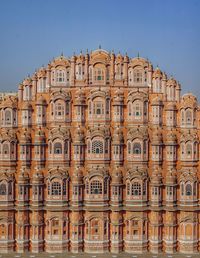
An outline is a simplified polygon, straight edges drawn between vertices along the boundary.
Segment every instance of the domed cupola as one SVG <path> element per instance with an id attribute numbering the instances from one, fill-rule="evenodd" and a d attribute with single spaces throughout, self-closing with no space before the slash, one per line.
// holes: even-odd
<path id="1" fill-rule="evenodd" d="M 170 185 L 172 186 L 177 184 L 177 180 L 176 171 L 174 168 L 169 168 L 171 169 L 168 169 L 166 174 L 165 183 L 166 185 Z"/>
<path id="2" fill-rule="evenodd" d="M 159 67 L 158 67 L 154 70 L 153 74 L 153 78 L 162 78 L 162 73 Z"/>
<path id="3" fill-rule="evenodd" d="M 85 144 L 85 140 L 84 131 L 80 126 L 78 126 L 74 133 L 74 145 L 79 144 L 77 145 L 84 144 Z"/>
<path id="4" fill-rule="evenodd" d="M 36 172 L 35 170 L 32 177 L 32 184 L 38 184 L 36 185 L 40 184 L 43 184 L 44 178 L 43 172 L 40 170 L 42 169 L 36 168 Z"/>
<path id="5" fill-rule="evenodd" d="M 122 185 L 123 183 L 123 177 L 121 169 L 119 167 L 115 167 L 112 173 L 112 181 L 111 185 Z"/>
<path id="6" fill-rule="evenodd" d="M 35 104 L 40 106 L 44 106 L 47 105 L 45 98 L 41 95 L 40 95 Z"/>
<path id="7" fill-rule="evenodd" d="M 35 143 L 36 143 L 40 144 L 45 143 L 45 133 L 40 127 L 37 131 L 36 129 L 35 138 Z"/>
<path id="8" fill-rule="evenodd" d="M 162 143 L 163 137 L 162 139 L 162 134 L 159 130 L 155 130 L 153 133 L 152 137 L 152 141 L 151 141 L 153 145 L 161 145 Z"/>
<path id="9" fill-rule="evenodd" d="M 82 170 L 78 167 L 77 166 L 74 172 L 73 170 L 72 179 L 72 184 L 79 184 L 77 185 L 83 184 L 83 174 Z"/>
<path id="10" fill-rule="evenodd" d="M 167 133 L 165 138 L 165 142 L 169 145 L 176 145 L 177 143 L 177 137 L 175 133 L 171 130 L 168 132 Z"/>
<path id="11" fill-rule="evenodd" d="M 113 135 L 113 139 L 112 143 L 115 144 L 123 144 L 124 142 L 123 132 L 121 128 L 118 126 L 116 126 L 118 127 L 114 129 Z"/>
<path id="12" fill-rule="evenodd" d="M 162 178 L 163 180 L 162 174 L 160 168 L 156 167 L 152 172 L 151 178 L 150 179 L 151 185 L 161 186 L 162 184 Z"/>
<path id="13" fill-rule="evenodd" d="M 22 132 L 20 135 L 20 139 L 19 137 L 20 144 L 31 144 L 31 133 L 26 129 L 23 131 Z"/>

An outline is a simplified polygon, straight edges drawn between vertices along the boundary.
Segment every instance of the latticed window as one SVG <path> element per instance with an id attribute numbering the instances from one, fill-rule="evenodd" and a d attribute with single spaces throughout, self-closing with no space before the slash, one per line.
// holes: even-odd
<path id="1" fill-rule="evenodd" d="M 11 195 L 12 193 L 12 183 L 10 181 L 8 184 L 8 194 Z"/>
<path id="2" fill-rule="evenodd" d="M 70 78 L 70 68 L 68 68 L 66 72 L 66 80 L 69 84 Z"/>
<path id="3" fill-rule="evenodd" d="M 48 185 L 48 195 L 50 195 L 51 191 L 50 192 L 51 187 L 49 182 Z"/>
<path id="4" fill-rule="evenodd" d="M 116 196 L 119 195 L 119 187 L 117 186 L 113 186 L 112 189 L 112 194 Z"/>
<path id="5" fill-rule="evenodd" d="M 64 105 L 61 103 L 56 103 L 55 106 L 55 114 L 57 118 L 65 116 L 64 115 Z"/>
<path id="6" fill-rule="evenodd" d="M 142 115 L 142 103 L 138 102 L 139 101 L 134 101 L 133 104 L 133 109 L 134 119 L 140 119 Z"/>
<path id="7" fill-rule="evenodd" d="M 98 141 L 96 140 L 92 142 L 92 153 L 95 154 L 103 154 L 103 142 L 102 141 Z"/>
<path id="8" fill-rule="evenodd" d="M 172 196 L 173 194 L 173 187 L 172 186 L 168 186 L 167 189 L 167 194 L 168 196 Z"/>
<path id="9" fill-rule="evenodd" d="M 157 186 L 153 186 L 152 189 L 152 195 L 156 195 L 156 197 L 159 193 L 159 188 Z"/>
<path id="10" fill-rule="evenodd" d="M 128 154 L 131 154 L 131 144 L 132 143 L 128 142 Z"/>
<path id="11" fill-rule="evenodd" d="M 133 144 L 133 154 L 139 155 L 140 153 L 141 155 L 141 144 L 137 142 Z"/>
<path id="12" fill-rule="evenodd" d="M 6 184 L 2 183 L 1 185 L 0 183 L 0 195 L 6 195 Z"/>
<path id="13" fill-rule="evenodd" d="M 7 125 L 11 125 L 11 111 L 10 110 L 6 110 L 5 113 L 5 124 Z"/>
<path id="14" fill-rule="evenodd" d="M 93 194 L 102 194 L 102 183 L 98 180 L 93 180 L 90 185 L 90 193 Z"/>
<path id="15" fill-rule="evenodd" d="M 130 183 L 127 183 L 127 195 L 130 195 Z"/>
<path id="16" fill-rule="evenodd" d="M 137 182 L 134 182 L 132 185 L 131 194 L 136 196 L 141 195 L 141 184 Z"/>
<path id="17" fill-rule="evenodd" d="M 99 233 L 99 229 L 100 229 L 98 220 L 93 220 L 91 223 L 91 230 L 93 235 L 95 235 Z"/>
<path id="18" fill-rule="evenodd" d="M 63 183 L 63 195 L 66 195 L 66 180 L 64 180 Z"/>
<path id="19" fill-rule="evenodd" d="M 57 70 L 56 73 L 56 82 L 64 82 L 65 80 L 65 72 L 62 70 Z"/>
<path id="20" fill-rule="evenodd" d="M 99 68 L 97 68 L 96 70 L 95 68 L 94 77 L 95 81 L 104 81 L 104 73 L 103 69 Z"/>
<path id="21" fill-rule="evenodd" d="M 143 75 L 142 70 L 138 69 L 135 69 L 133 75 L 134 79 L 134 83 L 142 83 L 142 79 Z"/>
<path id="22" fill-rule="evenodd" d="M 79 195 L 79 187 L 80 186 L 77 185 L 73 186 L 73 195 Z"/>
<path id="23" fill-rule="evenodd" d="M 54 154 L 62 154 L 62 144 L 59 142 L 58 142 L 54 144 Z"/>
<path id="24" fill-rule="evenodd" d="M 192 111 L 189 109 L 187 109 L 186 112 L 186 123 L 187 125 L 191 125 L 192 123 Z"/>
<path id="25" fill-rule="evenodd" d="M 51 190 L 51 194 L 54 195 L 61 195 L 61 184 L 58 182 L 53 182 L 52 185 Z"/>
<path id="26" fill-rule="evenodd" d="M 186 190 L 186 196 L 191 196 L 192 194 L 192 187 L 191 183 L 187 183 L 185 188 Z"/>
<path id="27" fill-rule="evenodd" d="M 104 113 L 104 103 L 101 101 L 98 101 L 94 102 L 94 114 L 99 115 L 103 115 Z"/>
<path id="28" fill-rule="evenodd" d="M 8 144 L 4 143 L 3 146 L 3 154 L 9 154 L 9 148 Z"/>
<path id="29" fill-rule="evenodd" d="M 187 158 L 191 158 L 192 156 L 192 146 L 189 142 L 188 144 L 187 142 L 186 149 Z"/>

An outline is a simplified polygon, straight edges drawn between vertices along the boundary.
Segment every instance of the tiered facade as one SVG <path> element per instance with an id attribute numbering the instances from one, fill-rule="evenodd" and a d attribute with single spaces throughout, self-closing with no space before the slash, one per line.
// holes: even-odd
<path id="1" fill-rule="evenodd" d="M 142 252 L 193 253 L 200 251 L 199 200 L 200 193 L 199 184 L 199 140 L 200 114 L 196 97 L 191 94 L 180 96 L 180 84 L 172 78 L 168 78 L 158 67 L 154 69 L 150 62 L 140 57 L 132 58 L 112 53 L 99 49 L 92 52 L 66 58 L 62 55 L 40 69 L 31 77 L 26 78 L 19 87 L 17 96 L 4 96 L 0 105 L 0 252 L 74 252 L 86 252 L 90 253 L 101 252 L 120 252 L 137 253 Z"/>

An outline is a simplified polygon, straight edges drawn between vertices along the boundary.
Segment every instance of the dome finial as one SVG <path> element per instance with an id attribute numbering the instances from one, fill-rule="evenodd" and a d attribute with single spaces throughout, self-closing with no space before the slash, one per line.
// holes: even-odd
<path id="1" fill-rule="evenodd" d="M 101 49 L 101 43 L 99 46 L 99 49 Z"/>
<path id="2" fill-rule="evenodd" d="M 139 60 L 140 56 L 139 52 L 138 51 L 137 57 Z"/>

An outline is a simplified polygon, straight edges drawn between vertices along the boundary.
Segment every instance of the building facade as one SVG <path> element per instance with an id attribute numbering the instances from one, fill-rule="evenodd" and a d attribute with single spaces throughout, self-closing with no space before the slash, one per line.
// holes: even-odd
<path id="1" fill-rule="evenodd" d="M 62 55 L 24 80 L 19 86 L 17 95 L 2 95 L 0 106 L 0 252 L 64 252 L 85 252 L 90 253 L 119 252 L 136 253 L 147 252 L 156 253 L 160 252 L 173 253 L 177 252 L 194 253 L 200 251 L 199 200 L 200 193 L 199 182 L 199 138 L 200 116 L 197 98 L 191 94 L 180 95 L 181 87 L 175 79 L 169 78 L 158 67 L 154 69 L 150 62 L 140 57 L 131 58 L 99 49 L 92 52 L 66 58 Z"/>

